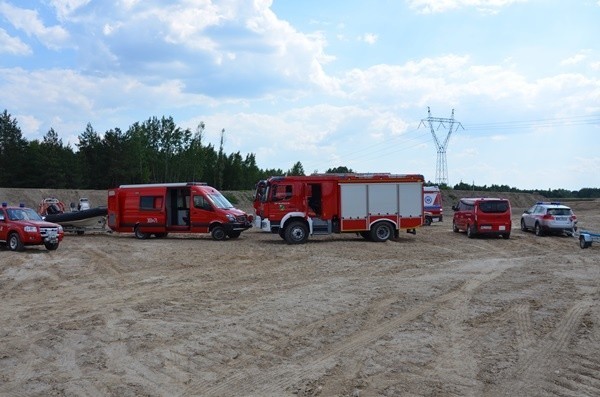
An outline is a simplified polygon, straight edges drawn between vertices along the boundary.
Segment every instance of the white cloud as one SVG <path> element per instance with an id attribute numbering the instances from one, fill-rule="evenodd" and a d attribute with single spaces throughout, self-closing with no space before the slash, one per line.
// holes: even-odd
<path id="1" fill-rule="evenodd" d="M 92 0 L 51 0 L 50 3 L 56 10 L 59 18 L 62 20 L 68 17 L 79 8 L 84 6 L 88 4 Z"/>
<path id="2" fill-rule="evenodd" d="M 28 55 L 32 53 L 31 48 L 26 44 L 22 42 L 19 38 L 15 37 L 11 37 L 4 29 L 0 28 L 0 53 L 19 55 Z"/>
<path id="3" fill-rule="evenodd" d="M 560 64 L 562 66 L 570 66 L 579 64 L 588 58 L 591 53 L 591 50 L 581 50 L 576 54 L 568 58 L 561 61 Z"/>
<path id="4" fill-rule="evenodd" d="M 495 13 L 500 9 L 511 5 L 515 3 L 524 2 L 529 0 L 407 0 L 409 7 L 416 10 L 421 13 L 425 14 L 445 12 L 462 8 L 467 8 L 469 7 L 477 9 L 485 13 Z"/>
<path id="5" fill-rule="evenodd" d="M 374 44 L 376 43 L 378 39 L 378 35 L 377 35 L 373 33 L 367 33 L 360 37 L 359 36 L 359 41 L 362 41 L 368 44 Z"/>
<path id="6" fill-rule="evenodd" d="M 58 49 L 64 46 L 70 38 L 68 31 L 60 26 L 56 26 L 46 27 L 40 18 L 37 11 L 19 8 L 4 2 L 0 3 L 0 14 L 4 16 L 14 27 L 25 32 L 27 35 L 36 37 L 39 41 L 47 47 L 53 49 Z"/>

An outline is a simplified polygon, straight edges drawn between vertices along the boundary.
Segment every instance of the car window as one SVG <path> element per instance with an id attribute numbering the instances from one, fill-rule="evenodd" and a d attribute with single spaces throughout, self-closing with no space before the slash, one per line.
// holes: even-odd
<path id="1" fill-rule="evenodd" d="M 509 208 L 509 203 L 506 201 L 485 201 L 479 203 L 479 208 L 482 212 L 487 213 L 502 213 L 506 212 Z"/>

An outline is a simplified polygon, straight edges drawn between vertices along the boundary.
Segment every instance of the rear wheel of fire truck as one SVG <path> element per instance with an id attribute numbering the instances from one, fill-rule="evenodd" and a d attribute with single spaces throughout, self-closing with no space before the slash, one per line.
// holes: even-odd
<path id="1" fill-rule="evenodd" d="M 24 246 L 18 234 L 19 233 L 14 232 L 9 235 L 8 242 L 8 246 L 10 250 L 15 251 L 22 251 L 24 248 Z"/>
<path id="2" fill-rule="evenodd" d="M 59 244 L 60 243 L 44 243 L 46 249 L 50 251 L 56 250 L 58 248 Z"/>
<path id="3" fill-rule="evenodd" d="M 375 242 L 384 242 L 388 240 L 393 238 L 394 234 L 394 230 L 392 225 L 388 222 L 378 222 L 372 226 L 370 234 L 371 239 Z"/>
<path id="4" fill-rule="evenodd" d="M 308 229 L 306 225 L 302 222 L 298 221 L 294 221 L 290 223 L 285 227 L 285 239 L 288 244 L 302 244 L 306 242 L 308 238 Z"/>
<path id="5" fill-rule="evenodd" d="M 227 235 L 225 230 L 222 226 L 218 225 L 216 225 L 212 228 L 211 233 L 211 235 L 214 240 L 220 241 L 225 239 Z"/>
<path id="6" fill-rule="evenodd" d="M 146 239 L 149 237 L 149 233 L 145 233 L 140 230 L 140 225 L 136 226 L 134 230 L 134 234 L 137 239 Z"/>
<path id="7" fill-rule="evenodd" d="M 539 223 L 536 222 L 535 226 L 534 227 L 534 232 L 536 236 L 543 236 L 543 231 Z"/>
<path id="8" fill-rule="evenodd" d="M 231 231 L 228 233 L 228 237 L 232 239 L 238 238 L 241 234 L 241 231 Z"/>

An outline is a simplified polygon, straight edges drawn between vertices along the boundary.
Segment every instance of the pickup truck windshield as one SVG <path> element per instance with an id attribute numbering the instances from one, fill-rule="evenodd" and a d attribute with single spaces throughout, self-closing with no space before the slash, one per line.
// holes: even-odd
<path id="1" fill-rule="evenodd" d="M 40 221 L 43 219 L 36 212 L 31 209 L 27 208 L 20 208 L 16 209 L 8 209 L 7 212 L 8 218 L 13 221 L 18 220 L 25 220 Z"/>

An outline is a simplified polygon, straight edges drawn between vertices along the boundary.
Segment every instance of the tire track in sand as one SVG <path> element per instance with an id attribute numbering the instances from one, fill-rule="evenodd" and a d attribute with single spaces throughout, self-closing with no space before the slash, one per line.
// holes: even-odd
<path id="1" fill-rule="evenodd" d="M 397 317 L 389 319 L 382 319 L 378 322 L 373 322 L 374 326 L 360 331 L 348 338 L 331 346 L 320 356 L 310 355 L 295 363 L 288 363 L 275 368 L 263 369 L 256 369 L 246 372 L 238 371 L 223 377 L 219 384 L 213 385 L 204 382 L 190 385 L 181 396 L 214 396 L 247 395 L 275 396 L 280 395 L 290 386 L 304 379 L 317 377 L 335 364 L 336 358 L 342 354 L 354 352 L 387 334 L 396 330 L 402 325 L 414 320 L 422 315 L 438 306 L 458 299 L 462 301 L 465 295 L 470 295 L 483 284 L 490 282 L 501 275 L 507 269 L 514 266 L 514 261 L 507 261 L 497 260 L 492 266 L 486 266 L 485 270 L 492 269 L 485 273 L 478 274 L 457 288 L 434 299 L 416 306 Z"/>

